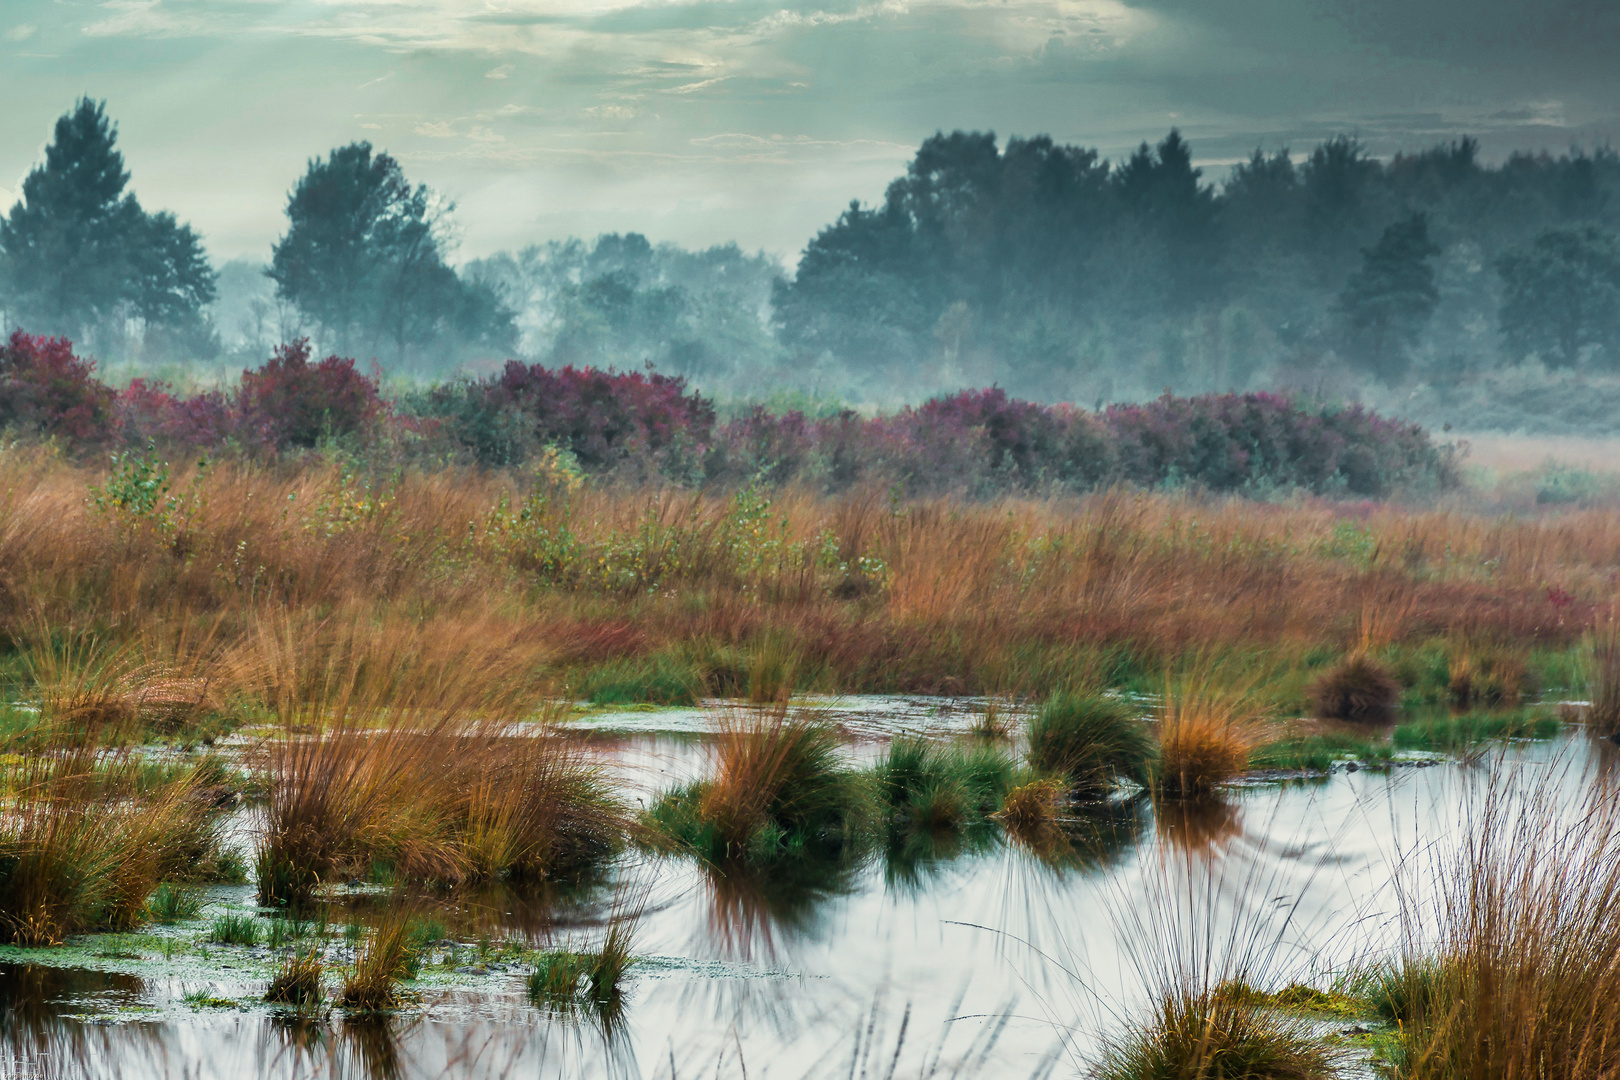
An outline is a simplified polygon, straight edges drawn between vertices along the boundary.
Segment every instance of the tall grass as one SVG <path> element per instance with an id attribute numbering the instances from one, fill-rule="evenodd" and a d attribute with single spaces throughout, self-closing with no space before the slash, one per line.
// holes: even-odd
<path id="1" fill-rule="evenodd" d="M 71 934 L 97 929 L 126 930 L 150 918 L 149 900 L 160 881 L 182 879 L 211 856 L 218 844 L 216 809 L 200 798 L 194 773 L 130 796 L 119 790 L 133 786 L 118 776 L 134 766 L 126 759 L 107 765 L 82 745 L 31 762 L 10 778 L 15 792 L 11 806 L 0 821 L 0 938 L 25 944 L 55 944 Z"/>
<path id="2" fill-rule="evenodd" d="M 124 530 L 86 504 L 86 490 L 104 477 L 29 449 L 6 449 L 0 505 L 0 632 L 25 651 L 48 651 L 74 635 L 123 660 L 93 678 L 85 695 L 43 668 L 36 683 L 61 687 L 65 713 L 147 707 L 155 724 L 191 725 L 196 713 L 239 698 L 251 705 L 275 688 L 212 661 L 253 657 L 263 627 L 287 624 L 311 654 L 330 639 L 316 624 L 346 612 L 378 638 L 416 636 L 425 664 L 443 641 L 454 651 L 479 630 L 478 668 L 510 671 L 529 692 L 558 692 L 599 665 L 642 664 L 697 642 L 737 657 L 736 691 L 767 702 L 811 678 L 826 690 L 985 692 L 1043 696 L 1121 658 L 1152 671 L 1192 648 L 1329 646 L 1341 650 L 1442 632 L 1469 640 L 1571 644 L 1591 625 L 1620 533 L 1620 515 L 1600 510 L 1504 521 L 1458 511 L 1374 507 L 1349 520 L 1327 503 L 1276 507 L 1188 496 L 1103 494 L 1080 499 L 969 505 L 950 500 L 889 503 L 884 493 L 862 491 L 832 500 L 789 489 L 740 497 L 594 487 L 559 492 L 521 475 L 361 467 L 318 460 L 268 470 L 242 461 L 175 471 L 174 487 L 195 493 L 181 557 L 165 529 Z M 372 675 L 402 670 L 380 652 Z"/>
<path id="3" fill-rule="evenodd" d="M 279 737 L 270 756 L 270 798 L 259 840 L 258 879 L 261 903 L 306 902 L 321 883 L 365 873 L 375 864 L 385 864 L 400 879 L 452 885 L 489 879 L 534 880 L 571 872 L 611 855 L 622 843 L 631 820 L 600 774 L 575 745 L 540 728 L 512 733 L 504 724 L 439 721 L 418 729 L 400 715 L 369 717 L 378 727 L 352 718 L 312 736 L 288 731 Z"/>
<path id="4" fill-rule="evenodd" d="M 1293 982 L 1294 945 L 1310 928 L 1311 913 L 1300 908 L 1309 888 L 1295 876 L 1301 867 L 1294 859 L 1277 860 L 1263 844 L 1236 857 L 1223 859 L 1163 858 L 1147 863 L 1139 883 L 1108 897 L 1115 932 L 1129 969 L 1140 979 L 1140 993 L 1127 993 L 1125 1011 L 1111 1001 L 1099 1002 L 1103 1049 L 1090 1074 L 1104 1080 L 1324 1080 L 1338 1075 L 1346 1057 L 1304 1019 L 1270 1007 L 1267 996 L 1251 989 Z"/>
<path id="5" fill-rule="evenodd" d="M 384 914 L 364 937 L 356 949 L 354 961 L 345 979 L 337 1000 L 342 1009 L 354 1013 L 377 1013 L 397 1008 L 407 1000 L 400 983 L 412 966 L 417 944 L 410 914 L 405 908 L 396 906 Z"/>
<path id="6" fill-rule="evenodd" d="M 552 735 L 545 723 L 519 723 L 540 705 L 521 649 L 494 653 L 473 625 L 446 639 L 429 641 L 413 630 L 341 627 L 334 647 L 319 667 L 281 633 L 260 644 L 264 697 L 274 704 L 282 722 L 264 755 L 270 793 L 258 836 L 257 875 L 261 903 L 303 903 L 322 882 L 364 873 L 380 862 L 402 879 L 451 885 L 489 878 L 536 879 L 570 870 L 610 854 L 619 846 L 630 819 L 576 745 Z"/>
<path id="7" fill-rule="evenodd" d="M 1414 1080 L 1450 1080 L 1482 1076 L 1532 1076 L 1561 1080 L 1612 1075 L 1620 1066 L 1620 852 L 1620 818 L 1611 784 L 1603 780 L 1586 788 L 1572 816 L 1556 775 L 1525 776 L 1520 769 L 1498 771 L 1481 803 L 1466 818 L 1461 844 L 1435 867 L 1435 893 L 1423 896 L 1403 880 L 1401 920 L 1406 935 L 1403 953 L 1383 979 L 1378 1001 L 1397 1025 L 1401 1076 Z"/>
<path id="8" fill-rule="evenodd" d="M 1620 627 L 1611 611 L 1608 617 L 1599 622 L 1592 635 L 1587 683 L 1590 702 L 1588 717 L 1590 722 L 1603 733 L 1613 735 L 1620 732 Z"/>
<path id="9" fill-rule="evenodd" d="M 1156 790 L 1175 798 L 1195 798 L 1209 795 L 1216 787 L 1248 769 L 1252 755 L 1270 736 L 1270 727 L 1248 689 L 1222 685 L 1205 672 L 1167 679 L 1158 722 L 1159 759 L 1155 782 Z"/>

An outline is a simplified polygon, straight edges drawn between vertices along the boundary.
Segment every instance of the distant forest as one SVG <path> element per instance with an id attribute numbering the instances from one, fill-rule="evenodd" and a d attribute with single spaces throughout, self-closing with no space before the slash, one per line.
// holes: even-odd
<path id="1" fill-rule="evenodd" d="M 677 374 L 721 401 L 782 396 L 889 407 L 966 387 L 997 385 L 1018 398 L 1094 405 L 1178 393 L 1263 389 L 1359 400 L 1455 427 L 1609 432 L 1620 399 L 1620 156 L 1605 148 L 1483 162 L 1470 138 L 1379 161 L 1352 136 L 1333 137 L 1301 155 L 1258 151 L 1217 183 L 1193 164 L 1193 148 L 1177 131 L 1117 162 L 1049 139 L 960 132 L 929 137 L 877 205 L 854 203 L 811 239 L 792 268 L 732 244 L 695 251 L 629 234 L 562 240 L 455 265 L 449 227 L 455 208 L 364 142 L 312 159 L 287 196 L 287 227 L 265 259 L 212 265 L 199 237 L 171 213 L 149 213 L 134 199 L 105 107 L 86 98 L 58 121 L 52 142 L 0 227 L 0 310 L 7 328 L 70 336 L 108 365 L 195 379 L 262 361 L 278 343 L 309 336 L 317 349 L 376 362 L 393 377 L 437 381 L 461 371 L 491 372 L 502 359 Z"/>

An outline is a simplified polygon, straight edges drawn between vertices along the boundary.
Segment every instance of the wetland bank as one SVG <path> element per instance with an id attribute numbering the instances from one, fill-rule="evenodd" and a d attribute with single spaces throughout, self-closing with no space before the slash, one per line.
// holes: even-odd
<path id="1" fill-rule="evenodd" d="M 1558 1077 L 1607 1075 L 1615 1011 L 1612 790 L 1620 665 L 1611 615 L 1620 515 L 1600 509 L 1506 515 L 1471 507 L 1465 492 L 1414 505 L 1116 490 L 982 501 L 757 483 L 696 491 L 583 481 L 554 463 L 503 472 L 394 463 L 382 470 L 333 448 L 268 463 L 245 456 L 180 468 L 136 452 L 99 467 L 41 447 L 8 447 L 0 498 L 5 810 L 0 832 L 0 979 L 7 1067 L 41 1075 L 848 1075 L 1112 1076 L 1508 1075 L 1533 1060 Z"/>

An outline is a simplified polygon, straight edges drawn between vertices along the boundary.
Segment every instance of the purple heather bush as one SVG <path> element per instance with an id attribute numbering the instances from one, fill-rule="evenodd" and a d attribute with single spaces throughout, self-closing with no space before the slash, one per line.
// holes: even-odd
<path id="1" fill-rule="evenodd" d="M 755 407 L 720 425 L 712 404 L 676 376 L 510 362 L 496 376 L 447 383 L 391 407 L 381 399 L 377 378 L 360 373 L 352 360 L 333 356 L 312 364 L 307 340 L 279 347 L 265 366 L 244 372 L 236 392 L 180 397 L 164 384 L 137 380 L 117 395 L 95 379 L 92 362 L 75 357 L 68 342 L 16 334 L 0 353 L 0 425 L 21 433 L 54 436 L 83 447 L 117 441 L 214 449 L 233 443 L 245 453 L 272 454 L 308 448 L 331 435 L 358 445 L 412 445 L 439 460 L 459 458 L 494 467 L 518 465 L 547 446 L 570 452 L 585 471 L 620 481 L 732 487 L 747 483 L 796 484 L 828 492 L 878 484 L 911 495 L 955 493 L 975 498 L 1084 492 L 1116 484 L 1263 495 L 1295 490 L 1342 499 L 1384 497 L 1401 490 L 1431 490 L 1455 483 L 1453 463 L 1420 426 L 1386 419 L 1359 406 L 1336 407 L 1264 393 L 1165 397 L 1093 412 L 1014 399 L 998 388 L 968 390 L 871 419 L 847 410 L 821 418 Z"/>

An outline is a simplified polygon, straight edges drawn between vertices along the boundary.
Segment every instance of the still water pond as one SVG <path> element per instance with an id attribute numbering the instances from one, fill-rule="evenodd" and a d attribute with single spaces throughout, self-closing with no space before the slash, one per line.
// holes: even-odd
<path id="1" fill-rule="evenodd" d="M 95 956 L 93 946 L 29 953 L 0 950 L 0 1072 L 27 1077 L 615 1077 L 891 1075 L 916 1076 L 937 1059 L 945 1076 L 1082 1075 L 1101 1035 L 1126 1023 L 1143 998 L 1143 971 L 1167 951 L 1222 947 L 1231 940 L 1274 942 L 1267 968 L 1278 980 L 1315 979 L 1395 940 L 1396 876 L 1415 889 L 1462 834 L 1491 784 L 1550 785 L 1574 814 L 1579 792 L 1612 766 L 1613 746 L 1572 733 L 1550 742 L 1513 745 L 1475 760 L 1415 762 L 1385 771 L 1338 771 L 1325 778 L 1244 784 L 1208 808 L 1156 811 L 1145 798 L 1118 800 L 1074 824 L 1068 849 L 1035 851 L 991 829 L 942 842 L 914 835 L 856 863 L 806 873 L 727 877 L 682 858 L 628 855 L 608 879 L 563 901 L 497 901 L 493 921 L 540 943 L 592 944 L 617 904 L 641 907 L 622 1014 L 615 1024 L 545 1014 L 526 1000 L 526 967 L 486 959 L 438 969 L 420 982 L 421 1004 L 387 1021 L 293 1020 L 253 1003 L 263 992 L 268 949 L 196 949 L 197 927 L 175 929 L 190 949 L 164 960 L 147 937 L 121 955 Z M 595 745 L 638 797 L 704 773 L 711 716 L 697 711 L 593 718 Z M 973 709 L 949 702 L 873 700 L 840 705 L 852 755 L 871 757 L 897 729 L 956 731 Z M 249 904 L 246 888 L 214 891 L 215 904 Z"/>

